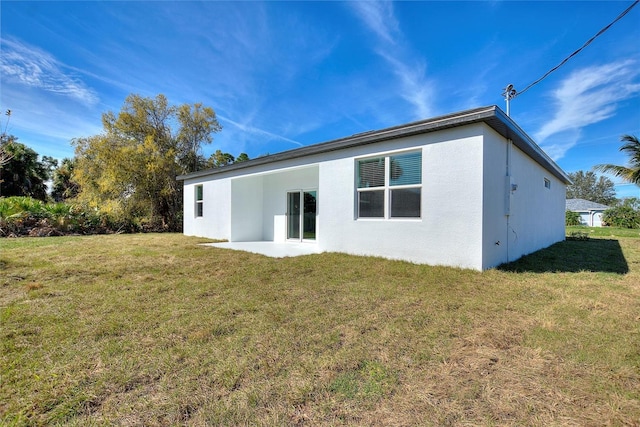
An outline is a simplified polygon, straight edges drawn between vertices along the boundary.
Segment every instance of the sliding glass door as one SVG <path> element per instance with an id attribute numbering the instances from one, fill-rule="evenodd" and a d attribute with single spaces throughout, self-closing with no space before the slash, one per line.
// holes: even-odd
<path id="1" fill-rule="evenodd" d="M 302 191 L 303 202 L 302 223 L 302 236 L 304 240 L 316 240 L 316 223 L 317 211 L 316 207 L 317 199 L 317 191 Z"/>
<path id="2" fill-rule="evenodd" d="M 287 239 L 295 239 L 300 240 L 300 219 L 301 213 L 300 196 L 300 192 L 287 192 Z"/>
<path id="3" fill-rule="evenodd" d="M 294 240 L 316 240 L 317 195 L 317 191 L 295 191 L 287 193 L 287 239 Z"/>

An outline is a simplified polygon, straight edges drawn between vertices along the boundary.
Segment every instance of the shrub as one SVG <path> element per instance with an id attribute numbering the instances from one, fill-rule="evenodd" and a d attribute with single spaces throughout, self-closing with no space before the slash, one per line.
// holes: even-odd
<path id="1" fill-rule="evenodd" d="M 47 216 L 45 205 L 42 201 L 34 199 L 30 197 L 18 196 L 14 196 L 14 197 L 0 198 L 0 218 L 6 219 L 16 215 L 20 215 L 26 212 L 27 213 L 34 217 L 42 218 Z"/>
<path id="2" fill-rule="evenodd" d="M 576 212 L 567 210 L 565 213 L 565 222 L 566 226 L 576 226 L 581 225 L 579 212 Z"/>
<path id="3" fill-rule="evenodd" d="M 640 212 L 639 212 L 628 206 L 617 206 L 606 210 L 603 214 L 603 221 L 606 225 L 623 228 L 640 228 Z"/>
<path id="4" fill-rule="evenodd" d="M 571 231 L 567 237 L 567 240 L 571 240 L 584 241 L 589 240 L 589 235 L 587 232 L 583 231 Z"/>
<path id="5" fill-rule="evenodd" d="M 132 219 L 119 211 L 101 211 L 86 205 L 60 202 L 48 204 L 28 197 L 9 197 L 0 199 L 0 236 L 39 236 L 69 234 L 97 234 L 146 231 L 140 220 Z"/>

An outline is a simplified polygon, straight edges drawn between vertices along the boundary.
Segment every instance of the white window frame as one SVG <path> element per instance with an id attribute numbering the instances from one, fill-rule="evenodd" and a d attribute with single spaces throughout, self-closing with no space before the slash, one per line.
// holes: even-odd
<path id="1" fill-rule="evenodd" d="M 422 155 L 423 153 L 421 149 L 410 149 L 399 151 L 387 152 L 364 157 L 359 157 L 355 159 L 354 167 L 355 187 L 356 191 L 355 198 L 355 219 L 363 221 L 380 220 L 388 220 L 413 221 L 422 219 L 422 170 L 421 175 L 420 184 L 394 185 L 390 185 L 391 167 L 391 157 L 396 156 L 413 153 L 420 153 L 421 158 L 420 165 L 422 169 Z M 411 217 L 391 217 L 391 192 L 394 190 L 401 190 L 404 189 L 420 189 L 420 212 L 419 216 Z M 376 187 L 358 188 L 358 163 L 361 161 L 371 160 L 384 158 L 384 185 Z M 384 213 L 382 217 L 361 217 L 359 212 L 360 208 L 360 193 L 367 192 L 373 192 L 376 191 L 384 191 L 384 203 L 383 201 Z"/>
<path id="2" fill-rule="evenodd" d="M 544 178 L 544 184 L 545 188 L 550 189 L 551 189 L 551 182 L 548 178 Z"/>
<path id="3" fill-rule="evenodd" d="M 194 185 L 194 215 L 196 218 L 200 218 L 204 216 L 204 189 L 202 184 Z"/>

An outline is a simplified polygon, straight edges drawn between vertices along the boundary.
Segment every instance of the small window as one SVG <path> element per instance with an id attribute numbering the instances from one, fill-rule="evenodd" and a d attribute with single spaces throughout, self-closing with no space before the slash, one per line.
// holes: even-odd
<path id="1" fill-rule="evenodd" d="M 551 187 L 551 183 L 549 179 L 545 178 L 544 179 L 544 184 L 545 188 L 550 189 Z"/>
<path id="2" fill-rule="evenodd" d="M 196 185 L 195 188 L 195 216 L 198 217 L 202 217 L 203 215 L 203 186 L 201 185 Z"/>

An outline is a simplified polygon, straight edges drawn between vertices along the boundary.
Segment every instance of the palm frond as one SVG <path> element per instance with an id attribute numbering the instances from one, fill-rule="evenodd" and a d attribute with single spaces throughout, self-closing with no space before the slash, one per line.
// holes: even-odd
<path id="1" fill-rule="evenodd" d="M 610 164 L 599 164 L 594 166 L 594 169 L 605 173 L 609 173 L 617 177 L 625 179 L 625 180 L 633 175 L 633 170 L 629 168 L 622 166 Z"/>
<path id="2" fill-rule="evenodd" d="M 618 150 L 630 156 L 628 166 L 622 166 L 610 164 L 601 164 L 597 165 L 592 169 L 607 173 L 609 173 L 628 182 L 640 185 L 640 140 L 634 135 L 630 135 L 626 134 L 621 137 L 621 141 L 625 143 Z"/>

